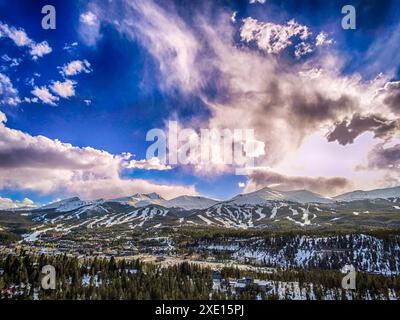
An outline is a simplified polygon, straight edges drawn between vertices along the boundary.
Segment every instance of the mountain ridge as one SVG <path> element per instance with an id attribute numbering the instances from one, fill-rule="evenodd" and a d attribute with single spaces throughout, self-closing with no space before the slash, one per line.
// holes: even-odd
<path id="1" fill-rule="evenodd" d="M 58 212 L 66 212 L 89 206 L 101 205 L 105 203 L 116 203 L 129 206 L 136 208 L 140 208 L 152 205 L 157 205 L 166 208 L 175 208 L 187 210 L 203 210 L 219 204 L 226 205 L 236 205 L 240 206 L 251 205 L 265 205 L 271 202 L 291 202 L 301 204 L 332 204 L 336 202 L 347 202 L 378 199 L 400 198 L 400 187 L 395 187 L 369 190 L 371 191 L 357 190 L 341 194 L 331 198 L 323 196 L 317 193 L 304 189 L 284 191 L 266 187 L 252 192 L 237 195 L 227 200 L 220 201 L 201 196 L 195 196 L 183 195 L 168 200 L 156 193 L 137 193 L 131 196 L 111 199 L 82 200 L 78 197 L 73 197 L 53 202 L 36 208 L 32 208 L 32 211 L 45 210 L 55 210 Z"/>
<path id="2" fill-rule="evenodd" d="M 345 193 L 334 197 L 335 200 L 340 201 L 352 201 L 370 199 L 384 199 L 400 197 L 400 186 L 396 187 L 384 188 L 370 190 L 368 191 L 361 190 L 357 190 L 350 192 Z"/>

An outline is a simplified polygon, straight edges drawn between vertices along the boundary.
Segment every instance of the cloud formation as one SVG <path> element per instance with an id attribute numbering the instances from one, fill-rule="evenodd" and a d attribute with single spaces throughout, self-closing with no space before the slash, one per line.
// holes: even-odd
<path id="1" fill-rule="evenodd" d="M 62 70 L 60 72 L 64 77 L 64 81 L 52 81 L 50 85 L 46 86 L 35 86 L 33 78 L 31 84 L 34 88 L 31 92 L 34 96 L 34 98 L 29 98 L 27 97 L 23 100 L 28 103 L 34 103 L 41 102 L 52 106 L 56 106 L 61 98 L 67 99 L 76 95 L 75 88 L 78 82 L 65 78 L 69 76 L 74 76 L 82 72 L 87 73 L 93 72 L 92 71 L 90 63 L 86 60 L 73 60 L 62 67 L 58 67 Z"/>
<path id="2" fill-rule="evenodd" d="M 307 190 L 325 195 L 333 196 L 339 194 L 344 191 L 349 189 L 351 186 L 351 182 L 345 178 L 341 177 L 332 177 L 328 178 L 324 177 L 314 177 L 292 176 L 288 176 L 274 171 L 269 168 L 259 168 L 252 171 L 249 176 L 249 180 L 246 185 L 245 190 L 247 192 L 251 192 L 266 187 L 272 187 L 282 191 L 299 190 Z"/>
<path id="3" fill-rule="evenodd" d="M 80 15 L 80 19 L 79 32 L 81 38 L 84 42 L 86 44 L 89 46 L 94 46 L 101 37 L 101 35 L 100 31 L 101 25 L 96 13 L 93 12 L 89 10 L 89 11 L 85 12 Z"/>
<path id="4" fill-rule="evenodd" d="M 243 20 L 243 24 L 240 30 L 240 34 L 241 40 L 247 43 L 255 43 L 259 49 L 272 54 L 277 54 L 281 52 L 292 44 L 295 37 L 296 37 L 302 41 L 308 40 L 311 35 L 311 33 L 308 27 L 300 24 L 293 20 L 288 21 L 287 24 L 277 24 L 268 22 L 266 23 L 260 22 L 253 18 L 249 17 L 244 19 Z"/>
<path id="5" fill-rule="evenodd" d="M 384 102 L 391 110 L 394 113 L 398 115 L 400 114 L 400 81 L 395 81 L 397 82 L 390 82 L 386 83 L 384 87 L 378 91 L 378 95 L 379 95 L 383 96 Z"/>
<path id="6" fill-rule="evenodd" d="M 200 12 L 191 14 L 191 21 L 196 21 L 194 28 L 171 6 L 163 6 L 151 1 L 136 3 L 124 1 L 122 6 L 98 6 L 96 13 L 101 22 L 111 24 L 123 35 L 147 49 L 159 67 L 161 88 L 167 93 L 173 93 L 177 90 L 185 94 L 199 97 L 208 108 L 211 115 L 206 121 L 194 117 L 188 125 L 197 128 L 245 128 L 254 129 L 257 140 L 265 145 L 265 153 L 258 156 L 256 166 L 275 168 L 282 162 L 288 163 L 295 150 L 299 149 L 307 138 L 314 134 L 330 137 L 326 144 L 339 139 L 344 145 L 355 139 L 352 126 L 357 128 L 357 134 L 372 130 L 379 139 L 397 125 L 393 117 L 368 119 L 376 108 L 387 109 L 381 99 L 377 99 L 376 94 L 388 81 L 391 75 L 385 75 L 366 81 L 358 74 L 343 74 L 341 69 L 345 61 L 336 51 L 319 49 L 334 43 L 324 31 L 314 37 L 310 28 L 293 20 L 283 24 L 260 21 L 250 17 L 244 19 L 238 29 L 236 24 L 231 23 L 232 13 L 221 10 L 209 17 Z M 300 59 L 288 69 L 283 51 L 289 50 Z M 218 166 L 218 172 L 231 172 L 232 167 Z M 216 173 L 211 166 L 203 166 L 201 170 Z M 375 145 L 371 144 L 365 150 L 366 154 Z M 296 159 L 292 158 L 292 167 L 296 168 Z M 342 125 L 335 132 L 335 124 Z M 213 94 L 208 94 L 211 87 Z"/>
<path id="7" fill-rule="evenodd" d="M 57 81 L 53 82 L 51 86 L 50 87 L 53 92 L 63 98 L 67 98 L 71 97 L 75 95 L 75 88 L 76 82 L 75 82 L 71 80 L 66 80 L 63 82 Z"/>
<path id="8" fill-rule="evenodd" d="M 13 201 L 12 199 L 0 197 L 0 210 L 16 209 L 23 208 L 33 208 L 37 207 L 33 201 L 28 198 L 25 198 L 21 201 Z"/>
<path id="9" fill-rule="evenodd" d="M 317 36 L 315 40 L 315 45 L 318 47 L 322 46 L 327 45 L 333 44 L 333 39 L 328 38 L 328 34 L 327 33 L 322 31 Z"/>
<path id="10" fill-rule="evenodd" d="M 12 26 L 10 26 L 0 21 L 0 40 L 2 37 L 6 37 L 12 40 L 16 46 L 21 47 L 27 47 L 31 50 L 29 52 L 33 59 L 35 60 L 48 54 L 52 52 L 52 48 L 49 45 L 47 41 L 45 41 L 38 43 L 31 39 L 22 28 L 18 29 Z"/>
<path id="11" fill-rule="evenodd" d="M 18 105 L 21 101 L 18 94 L 18 90 L 14 87 L 9 77 L 2 73 L 0 73 L 0 105 L 9 105 L 14 106 Z"/>
<path id="12" fill-rule="evenodd" d="M 43 86 L 39 87 L 35 86 L 31 93 L 42 102 L 46 104 L 48 104 L 52 106 L 56 106 L 58 101 L 59 101 L 59 98 L 51 93 L 47 87 Z"/>
<path id="13" fill-rule="evenodd" d="M 400 144 L 396 144 L 392 146 L 387 146 L 383 143 L 378 145 L 369 153 L 368 158 L 368 169 L 382 169 L 392 171 L 400 171 Z"/>
<path id="14" fill-rule="evenodd" d="M 156 157 L 154 157 L 148 160 L 131 160 L 127 166 L 126 167 L 126 168 L 131 169 L 154 170 L 159 171 L 171 170 L 172 168 L 171 166 L 161 163 L 160 159 Z"/>
<path id="15" fill-rule="evenodd" d="M 357 113 L 350 119 L 346 119 L 339 123 L 337 123 L 333 131 L 328 134 L 327 138 L 329 142 L 338 141 L 342 145 L 352 144 L 357 137 L 364 133 L 368 131 L 373 132 L 376 138 L 386 139 L 391 137 L 400 129 L 400 124 L 398 120 L 388 120 L 378 115 L 367 115 L 363 116 Z"/>
<path id="16" fill-rule="evenodd" d="M 86 60 L 75 60 L 66 64 L 62 67 L 61 68 L 61 74 L 65 76 L 74 76 L 78 74 L 83 72 L 85 73 L 89 73 L 93 70 L 91 70 L 91 64 Z"/>
<path id="17" fill-rule="evenodd" d="M 0 112 L 0 189 L 10 188 L 18 190 L 27 190 L 45 194 L 77 195 L 86 199 L 119 197 L 141 192 L 145 193 L 156 192 L 167 198 L 185 194 L 193 195 L 198 194 L 193 186 L 171 185 L 161 185 L 142 179 L 121 178 L 121 173 L 130 168 L 143 168 L 147 165 L 142 161 L 137 164 L 130 162 L 131 155 L 127 153 L 116 155 L 89 147 L 81 148 L 42 136 L 33 136 L 18 130 L 8 128 L 5 124 L 7 120 L 6 116 Z"/>

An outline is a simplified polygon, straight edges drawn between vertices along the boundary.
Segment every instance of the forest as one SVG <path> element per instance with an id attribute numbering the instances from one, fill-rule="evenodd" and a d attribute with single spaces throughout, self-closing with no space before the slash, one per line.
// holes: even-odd
<path id="1" fill-rule="evenodd" d="M 222 289 L 213 290 L 213 274 L 214 270 L 185 262 L 172 266 L 162 266 L 137 260 L 94 258 L 79 259 L 65 255 L 54 256 L 20 254 L 0 256 L 0 299 L 56 300 L 173 300 L 244 299 L 248 300 L 263 299 L 294 299 L 294 289 L 299 287 L 300 297 L 307 299 L 389 299 L 400 296 L 400 277 L 377 275 L 362 273 L 357 273 L 357 290 L 347 293 L 341 287 L 342 273 L 331 270 L 306 270 L 299 269 L 289 270 L 279 269 L 273 273 L 264 273 L 240 270 L 236 268 L 225 267 L 220 270 Z M 45 290 L 41 288 L 42 268 L 47 265 L 53 265 L 56 271 L 56 290 Z M 267 289 L 262 290 L 255 282 L 240 290 L 229 286 L 229 281 L 245 278 L 250 279 L 265 280 L 268 284 Z"/>

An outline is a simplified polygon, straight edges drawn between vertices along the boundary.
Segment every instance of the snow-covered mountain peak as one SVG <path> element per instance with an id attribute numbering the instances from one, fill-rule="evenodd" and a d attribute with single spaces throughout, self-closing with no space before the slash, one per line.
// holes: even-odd
<path id="1" fill-rule="evenodd" d="M 359 200 L 374 199 L 386 199 L 400 197 L 400 187 L 392 187 L 394 188 L 374 189 L 376 190 L 367 191 L 359 190 L 347 193 L 334 197 L 335 200 L 340 201 L 346 201 L 346 202 Z"/>
<path id="2" fill-rule="evenodd" d="M 211 199 L 199 196 L 188 196 L 184 195 L 167 201 L 163 204 L 164 206 L 169 207 L 182 208 L 186 210 L 201 209 L 205 209 L 210 207 L 217 203 L 218 203 L 218 201 Z"/>
<path id="3" fill-rule="evenodd" d="M 285 200 L 284 196 L 281 192 L 268 188 L 264 188 L 257 191 L 245 194 L 241 194 L 231 199 L 226 203 L 237 205 L 260 205 L 264 204 L 269 201 L 276 201 Z"/>
<path id="4" fill-rule="evenodd" d="M 295 202 L 304 203 L 333 203 L 334 201 L 333 199 L 325 197 L 319 194 L 306 190 L 296 190 L 292 191 L 289 191 L 283 192 L 288 200 Z"/>
<path id="5" fill-rule="evenodd" d="M 150 193 L 145 195 L 151 199 L 155 200 L 158 199 L 163 199 L 159 194 L 155 193 Z"/>
<path id="6" fill-rule="evenodd" d="M 54 202 L 47 205 L 41 207 L 40 209 L 45 210 L 55 209 L 56 211 L 61 212 L 67 212 L 72 211 L 91 204 L 95 203 L 97 201 L 84 201 L 82 200 L 78 197 L 72 197 L 74 198 L 70 198 Z"/>
<path id="7" fill-rule="evenodd" d="M 109 202 L 117 202 L 122 204 L 126 204 L 135 207 L 144 207 L 152 204 L 161 205 L 162 205 L 162 203 L 166 201 L 166 200 L 156 193 L 152 193 L 146 194 L 137 193 L 132 196 L 125 197 L 109 200 Z"/>
<path id="8" fill-rule="evenodd" d="M 286 201 L 302 203 L 331 203 L 335 201 L 331 199 L 324 197 L 320 195 L 307 190 L 281 191 L 269 188 L 264 188 L 257 191 L 237 196 L 226 202 L 230 204 L 241 205 L 262 205 L 270 201 Z"/>

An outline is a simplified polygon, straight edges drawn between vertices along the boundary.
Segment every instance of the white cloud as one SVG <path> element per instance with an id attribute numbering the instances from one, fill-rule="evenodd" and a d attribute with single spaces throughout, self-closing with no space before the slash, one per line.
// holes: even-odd
<path id="1" fill-rule="evenodd" d="M 12 201 L 14 200 L 8 198 L 4 198 L 0 196 L 0 210 L 14 209 L 23 208 L 33 208 L 37 207 L 33 201 L 28 198 L 25 198 L 21 201 Z"/>
<path id="2" fill-rule="evenodd" d="M 52 94 L 51 93 L 48 88 L 44 86 L 40 87 L 35 86 L 33 90 L 31 92 L 34 96 L 41 100 L 43 103 L 55 106 L 57 101 L 60 99 Z"/>
<path id="3" fill-rule="evenodd" d="M 361 61 L 364 68 L 360 70 L 368 77 L 372 78 L 383 72 L 388 73 L 398 69 L 400 65 L 400 52 L 398 44 L 400 43 L 400 22 L 396 25 L 386 29 L 386 32 L 382 32 L 369 47 L 368 50 Z"/>
<path id="4" fill-rule="evenodd" d="M 18 91 L 14 88 L 10 78 L 5 75 L 1 73 L 0 74 L 0 105 L 10 105 L 14 106 L 18 105 L 21 101 L 18 95 Z"/>
<path id="5" fill-rule="evenodd" d="M 63 50 L 70 51 L 78 46 L 78 42 L 74 42 L 70 44 L 66 43 L 63 48 Z"/>
<path id="6" fill-rule="evenodd" d="M 52 81 L 49 86 L 40 86 L 42 87 L 35 86 L 31 92 L 36 98 L 40 99 L 43 103 L 55 106 L 59 100 L 59 97 L 67 99 L 76 95 L 75 88 L 78 82 L 68 79 L 63 80 L 65 81 Z M 59 69 L 61 69 L 60 73 L 65 76 L 73 76 L 83 72 L 88 73 L 92 71 L 90 68 L 90 63 L 86 60 L 73 60 Z M 27 98 L 24 100 L 29 103 L 32 102 L 37 102 L 38 100 Z M 87 100 L 86 104 L 90 103 Z"/>
<path id="7" fill-rule="evenodd" d="M 333 39 L 329 39 L 327 33 L 323 32 L 321 32 L 317 35 L 315 44 L 318 48 L 318 46 L 329 45 L 333 43 Z"/>
<path id="8" fill-rule="evenodd" d="M 67 98 L 71 97 L 75 95 L 75 89 L 74 87 L 77 83 L 71 80 L 66 80 L 63 82 L 57 81 L 53 82 L 51 86 L 50 87 L 53 92 L 63 98 Z"/>
<path id="9" fill-rule="evenodd" d="M 80 21 L 79 32 L 80 36 L 85 43 L 90 46 L 94 46 L 101 37 L 100 30 L 100 26 L 101 28 L 100 22 L 96 14 L 90 11 L 81 14 L 80 17 Z"/>
<path id="10" fill-rule="evenodd" d="M 81 14 L 80 17 L 80 21 L 88 25 L 90 25 L 92 26 L 97 24 L 98 22 L 97 16 L 93 13 L 89 11 L 89 12 Z"/>
<path id="11" fill-rule="evenodd" d="M 61 73 L 65 76 L 73 76 L 83 72 L 88 73 L 92 71 L 90 67 L 91 67 L 90 63 L 86 60 L 75 60 L 70 62 L 62 67 L 61 68 Z"/>
<path id="12" fill-rule="evenodd" d="M 5 114 L 0 111 L 0 125 L 2 125 L 2 124 L 7 122 L 7 118 Z"/>
<path id="13" fill-rule="evenodd" d="M 38 103 L 39 99 L 36 97 L 32 98 L 26 97 L 24 98 L 24 102 L 29 103 Z"/>
<path id="14" fill-rule="evenodd" d="M 0 22 L 0 37 L 7 37 L 11 39 L 17 46 L 30 46 L 33 42 L 33 40 L 31 40 L 23 29 L 16 29 L 16 28 L 11 26 L 11 27 L 4 23 Z"/>
<path id="15" fill-rule="evenodd" d="M 375 99 L 376 91 L 384 85 L 390 77 L 386 75 L 372 81 L 366 81 L 358 74 L 342 74 L 341 69 L 346 59 L 333 50 L 319 50 L 309 59 L 301 59 L 290 68 L 275 56 L 289 47 L 294 50 L 296 45 L 302 42 L 315 48 L 318 40 L 321 45 L 322 38 L 312 37 L 309 28 L 292 20 L 285 24 L 261 22 L 252 18 L 245 18 L 240 33 L 243 42 L 257 46 L 257 51 L 252 46 L 238 45 L 235 40 L 236 30 L 231 21 L 231 12 L 220 12 L 217 19 L 212 19 L 200 13 L 192 15 L 196 23 L 195 29 L 186 23 L 173 8 L 166 9 L 152 1 L 140 2 L 123 1 L 121 6 L 114 3 L 97 8 L 96 15 L 102 22 L 112 25 L 127 38 L 140 43 L 151 55 L 159 67 L 160 75 L 160 88 L 168 92 L 177 89 L 200 98 L 210 111 L 210 117 L 206 120 L 195 118 L 183 127 L 210 128 L 247 128 L 255 130 L 256 139 L 265 144 L 265 154 L 258 158 L 256 165 L 275 169 L 285 162 L 285 170 L 278 171 L 288 177 L 304 177 L 296 159 L 307 156 L 303 151 L 297 152 L 311 135 L 317 134 L 325 147 L 332 146 L 325 137 L 337 123 L 358 112 L 361 116 L 377 110 L 389 116 L 388 107 Z M 348 168 L 345 159 L 349 154 L 347 150 L 336 153 L 343 155 L 334 167 L 354 172 L 354 168 Z M 358 156 L 366 155 L 376 142 L 374 138 L 366 144 Z M 326 175 L 324 168 L 313 166 L 313 175 L 320 178 Z M 308 155 L 313 157 L 320 156 L 320 147 L 316 146 Z M 214 87 L 216 98 L 209 98 L 209 87 Z M 224 166 L 217 172 L 229 172 L 232 168 Z M 212 166 L 203 166 L 200 173 L 210 171 Z M 298 55 L 308 51 L 307 47 L 299 47 Z M 371 184 L 377 182 L 373 177 Z"/>
<path id="16" fill-rule="evenodd" d="M 31 47 L 31 49 L 30 53 L 33 57 L 33 59 L 36 59 L 52 52 L 52 48 L 48 45 L 47 41 L 43 41 L 43 42 L 37 44 L 33 44 Z"/>
<path id="17" fill-rule="evenodd" d="M 0 22 L 0 37 L 6 37 L 12 40 L 17 46 L 22 47 L 26 47 L 30 48 L 30 53 L 33 59 L 35 60 L 39 58 L 52 52 L 52 49 L 46 41 L 40 42 L 42 43 L 37 43 L 28 36 L 26 32 L 22 29 L 17 29 L 12 26 L 8 26 L 7 24 Z"/>
<path id="18" fill-rule="evenodd" d="M 172 168 L 171 166 L 161 163 L 160 159 L 156 157 L 154 157 L 148 160 L 131 160 L 126 168 L 133 169 L 154 170 L 160 171 L 171 170 Z"/>
<path id="19" fill-rule="evenodd" d="M 6 54 L 5 54 L 1 56 L 2 60 L 9 63 L 9 66 L 10 68 L 19 66 L 19 64 L 20 64 L 22 60 L 21 59 L 13 58 L 10 57 Z"/>
<path id="20" fill-rule="evenodd" d="M 233 14 L 231 15 L 231 19 L 232 23 L 236 23 L 237 19 L 236 20 L 237 15 L 237 11 L 233 12 Z"/>
<path id="21" fill-rule="evenodd" d="M 0 111 L 0 189 L 11 188 L 9 189 L 34 191 L 43 194 L 59 194 L 63 196 L 76 195 L 86 199 L 105 198 L 111 198 L 125 196 L 140 192 L 146 193 L 156 192 L 167 198 L 185 194 L 194 195 L 198 194 L 193 186 L 175 185 L 166 185 L 158 184 L 142 179 L 121 179 L 121 172 L 128 169 L 131 155 L 126 153 L 115 155 L 105 151 L 89 147 L 81 148 L 42 136 L 33 136 L 18 130 L 8 128 L 5 124 L 7 118 Z"/>
<path id="22" fill-rule="evenodd" d="M 261 4 L 265 4 L 266 2 L 266 0 L 249 0 L 249 3 L 252 4 L 260 3 Z"/>
<path id="23" fill-rule="evenodd" d="M 311 44 L 303 42 L 302 42 L 295 46 L 295 51 L 294 53 L 296 58 L 298 59 L 308 54 L 313 52 L 313 48 Z"/>
<path id="24" fill-rule="evenodd" d="M 243 20 L 243 24 L 240 31 L 241 40 L 250 43 L 255 43 L 259 49 L 272 54 L 277 54 L 291 45 L 294 37 L 297 37 L 303 41 L 308 39 L 312 35 L 307 26 L 299 24 L 295 20 L 291 20 L 283 25 L 280 24 L 259 22 L 258 20 L 248 17 Z"/>
<path id="25" fill-rule="evenodd" d="M 110 11 L 107 14 L 108 8 L 101 12 L 101 17 L 102 21 L 106 21 L 115 26 L 118 31 L 127 35 L 131 39 L 139 42 L 149 51 L 152 56 L 156 57 L 159 64 L 159 68 L 163 76 L 160 80 L 160 85 L 164 88 L 178 87 L 182 90 L 189 91 L 202 86 L 204 82 L 201 77 L 196 66 L 199 52 L 202 48 L 196 36 L 179 16 L 171 9 L 173 17 L 172 21 L 170 12 L 156 5 L 150 1 L 124 1 L 125 6 L 124 8 L 125 16 L 122 18 Z"/>

